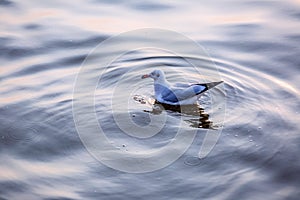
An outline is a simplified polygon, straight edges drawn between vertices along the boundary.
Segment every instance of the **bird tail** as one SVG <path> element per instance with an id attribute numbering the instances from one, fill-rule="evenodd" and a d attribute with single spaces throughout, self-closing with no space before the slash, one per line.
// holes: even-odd
<path id="1" fill-rule="evenodd" d="M 197 93 L 197 95 L 203 93 L 212 88 L 224 82 L 222 81 L 218 81 L 220 82 L 212 82 L 208 83 L 196 84 L 193 85 L 200 85 L 205 87 L 205 89 L 200 91 L 201 92 Z"/>
<path id="2" fill-rule="evenodd" d="M 210 89 L 224 82 L 222 81 L 218 81 L 220 82 L 213 82 L 202 84 L 204 85 L 209 89 Z"/>

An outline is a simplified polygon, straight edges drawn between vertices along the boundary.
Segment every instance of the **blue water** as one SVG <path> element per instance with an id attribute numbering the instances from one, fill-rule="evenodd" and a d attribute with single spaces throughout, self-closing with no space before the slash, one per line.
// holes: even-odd
<path id="1" fill-rule="evenodd" d="M 224 0 L 176 2 L 166 1 L 87 1 L 77 0 L 68 2 L 58 1 L 18 1 L 0 0 L 0 59 L 1 63 L 0 80 L 0 199 L 46 199 L 109 199 L 163 199 L 182 200 L 205 199 L 251 199 L 294 200 L 299 199 L 300 175 L 300 119 L 299 50 L 300 38 L 300 2 L 296 0 L 280 1 Z M 187 54 L 185 58 L 198 64 L 201 73 L 196 73 L 186 60 L 172 53 L 156 49 L 135 49 L 119 57 L 106 67 L 97 62 L 116 53 L 119 49 L 100 49 L 88 63 L 93 69 L 85 74 L 94 81 L 101 76 L 94 88 L 95 116 L 112 144 L 122 152 L 147 152 L 165 146 L 174 138 L 178 129 L 188 132 L 197 130 L 192 145 L 176 161 L 161 169 L 145 173 L 129 173 L 111 168 L 96 159 L 83 143 L 74 120 L 74 87 L 84 60 L 98 44 L 113 36 L 141 28 L 153 28 L 170 30 L 181 34 L 193 40 L 204 48 L 208 57 L 195 53 L 183 41 L 172 38 L 161 38 L 172 47 L 178 47 Z M 199 82 L 224 80 L 223 84 L 200 98 L 199 102 L 212 125 L 211 130 L 221 133 L 216 145 L 205 158 L 199 159 L 198 154 L 208 129 L 202 126 L 199 117 L 189 114 L 167 111 L 158 114 L 152 113 L 153 88 L 151 80 L 139 79 L 145 73 L 150 73 L 155 67 L 165 71 L 168 79 L 172 82 L 180 81 Z M 111 107 L 112 103 L 116 113 L 123 118 L 129 113 L 135 123 L 145 126 L 152 120 L 166 114 L 167 118 L 161 131 L 153 137 L 141 139 L 124 134 L 116 122 Z M 142 35 L 125 39 L 128 44 L 150 39 Z M 124 109 L 123 95 L 128 96 L 129 110 Z M 212 76 L 212 64 L 218 68 L 218 76 Z M 111 94 L 118 98 L 112 101 Z M 83 106 L 79 111 L 86 112 Z"/>

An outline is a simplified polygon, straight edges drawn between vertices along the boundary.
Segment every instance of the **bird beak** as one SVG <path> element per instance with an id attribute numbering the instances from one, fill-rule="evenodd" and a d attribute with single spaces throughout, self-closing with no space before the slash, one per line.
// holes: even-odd
<path id="1" fill-rule="evenodd" d="M 142 79 L 149 78 L 151 76 L 148 74 L 146 74 L 141 77 Z"/>

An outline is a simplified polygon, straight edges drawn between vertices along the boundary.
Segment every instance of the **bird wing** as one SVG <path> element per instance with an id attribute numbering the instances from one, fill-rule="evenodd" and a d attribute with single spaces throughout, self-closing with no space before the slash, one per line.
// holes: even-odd
<path id="1" fill-rule="evenodd" d="M 203 91 L 208 89 L 204 86 L 200 85 L 191 85 L 185 88 L 172 87 L 174 88 L 164 87 L 163 90 L 161 86 L 160 98 L 165 102 L 171 102 L 173 103 L 178 102 L 182 100 L 190 98 L 199 94 Z"/>
<path id="2" fill-rule="evenodd" d="M 188 86 L 184 88 L 182 87 L 175 87 L 171 88 L 165 87 L 164 88 L 161 93 L 161 98 L 166 102 L 171 102 L 173 103 L 178 102 L 182 100 L 188 99 L 200 94 L 221 83 L 222 83 L 222 81 L 220 82 L 215 82 L 199 84 L 186 85 Z"/>
<path id="3" fill-rule="evenodd" d="M 194 84 L 184 88 L 175 88 L 172 90 L 173 92 L 179 100 L 182 100 L 190 98 L 199 94 L 207 90 L 208 89 L 205 85 L 199 84 Z"/>
<path id="4" fill-rule="evenodd" d="M 192 84 L 184 83 L 176 83 L 172 86 L 182 88 L 186 88 L 190 86 Z"/>

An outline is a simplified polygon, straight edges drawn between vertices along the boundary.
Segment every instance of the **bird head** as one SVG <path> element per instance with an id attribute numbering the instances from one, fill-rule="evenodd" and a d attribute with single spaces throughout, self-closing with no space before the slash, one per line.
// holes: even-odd
<path id="1" fill-rule="evenodd" d="M 153 80 L 156 81 L 162 80 L 162 82 L 165 78 L 164 72 L 160 70 L 155 70 L 150 73 L 151 74 L 146 74 L 142 76 L 142 79 L 149 78 L 155 79 Z"/>

